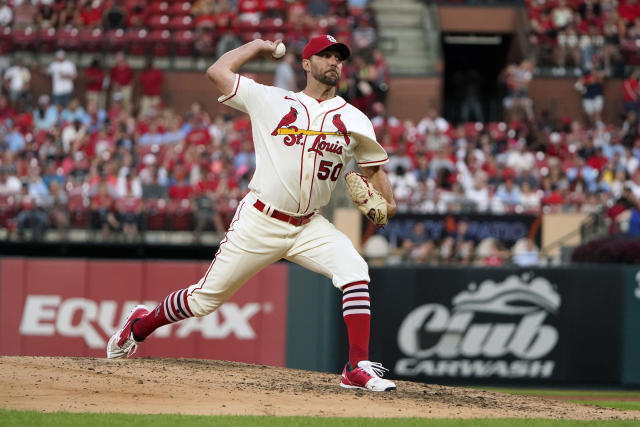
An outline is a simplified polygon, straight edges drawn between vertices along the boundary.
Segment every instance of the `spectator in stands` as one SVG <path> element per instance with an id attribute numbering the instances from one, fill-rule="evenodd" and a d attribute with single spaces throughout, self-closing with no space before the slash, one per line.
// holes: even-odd
<path id="1" fill-rule="evenodd" d="M 620 134 L 621 136 L 621 141 L 624 146 L 631 147 L 634 143 L 637 138 L 640 137 L 640 123 L 639 118 L 640 116 L 635 110 L 631 110 L 626 113 L 625 119 L 622 125 Z"/>
<path id="2" fill-rule="evenodd" d="M 330 6 L 329 2 L 322 0 L 308 0 L 306 5 L 306 9 L 308 13 L 312 16 L 317 18 L 322 17 L 329 15 L 330 10 Z"/>
<path id="3" fill-rule="evenodd" d="M 636 18 L 640 17 L 640 5 L 637 0 L 625 0 L 624 2 L 620 2 L 620 6 L 618 8 L 618 12 L 621 18 L 625 21 L 627 25 L 633 23 Z"/>
<path id="4" fill-rule="evenodd" d="M 9 102 L 6 96 L 1 93 L 2 92 L 0 89 L 0 123 L 4 122 L 6 119 L 10 119 L 11 118 L 16 114 L 14 110 L 9 104 Z"/>
<path id="5" fill-rule="evenodd" d="M 38 27 L 43 29 L 52 28 L 56 28 L 58 25 L 58 21 L 59 17 L 58 12 L 51 3 L 42 2 L 39 4 L 38 11 L 36 17 L 35 23 Z"/>
<path id="6" fill-rule="evenodd" d="M 132 94 L 134 79 L 134 73 L 127 61 L 124 52 L 118 52 L 115 57 L 115 63 L 110 72 L 110 80 L 112 95 L 118 93 L 121 95 L 122 105 L 126 110 L 131 104 Z"/>
<path id="7" fill-rule="evenodd" d="M 81 0 L 81 4 L 77 11 L 74 21 L 76 26 L 80 28 L 97 28 L 101 26 L 102 20 L 102 11 L 103 5 L 102 0 Z"/>
<path id="8" fill-rule="evenodd" d="M 475 70 L 471 69 L 466 72 L 464 77 L 463 84 L 461 91 L 462 98 L 460 108 L 460 118 L 462 122 L 468 122 L 472 119 L 478 122 L 484 122 L 484 116 L 480 99 L 482 84 L 482 76 Z"/>
<path id="9" fill-rule="evenodd" d="M 63 128 L 60 139 L 61 139 L 62 148 L 64 153 L 69 153 L 74 145 L 82 138 L 87 134 L 88 130 L 88 125 L 83 125 L 82 120 L 75 120 Z"/>
<path id="10" fill-rule="evenodd" d="M 503 209 L 509 212 L 513 212 L 517 206 L 520 206 L 522 202 L 521 199 L 521 192 L 518 186 L 516 185 L 512 176 L 507 176 L 502 184 L 499 185 L 495 193 L 495 197 L 500 204 Z"/>
<path id="11" fill-rule="evenodd" d="M 130 192 L 134 197 L 141 198 L 142 196 L 142 185 L 139 177 L 128 167 L 124 166 L 120 171 L 119 174 L 114 196 L 117 198 L 127 197 Z"/>
<path id="12" fill-rule="evenodd" d="M 514 264 L 520 267 L 531 267 L 539 265 L 539 251 L 533 239 L 531 238 L 524 238 L 516 242 L 512 251 L 512 260 Z"/>
<path id="13" fill-rule="evenodd" d="M 155 198 L 162 198 L 166 197 L 169 183 L 168 173 L 164 165 L 158 164 L 158 160 L 154 154 L 148 153 L 143 158 L 143 167 L 139 173 L 140 182 L 142 186 L 142 196 L 144 199 Z"/>
<path id="14" fill-rule="evenodd" d="M 135 240 L 138 236 L 138 231 L 141 223 L 141 219 L 143 208 L 142 196 L 134 194 L 134 188 L 130 180 L 126 188 L 126 193 L 122 196 L 117 198 L 115 203 L 116 211 L 116 217 L 121 227 L 123 233 L 126 240 L 131 241 Z"/>
<path id="15" fill-rule="evenodd" d="M 106 30 L 124 28 L 126 27 L 127 19 L 127 12 L 126 8 L 122 4 L 122 0 L 116 0 L 112 3 L 110 8 L 105 10 L 102 18 L 103 28 Z"/>
<path id="16" fill-rule="evenodd" d="M 104 239 L 108 238 L 111 233 L 119 229 L 120 225 L 115 215 L 115 205 L 113 197 L 109 192 L 109 189 L 106 180 L 101 180 L 98 185 L 96 194 L 91 199 L 90 209 L 91 211 L 91 226 L 93 230 L 100 230 L 101 232 L 99 238 Z"/>
<path id="17" fill-rule="evenodd" d="M 36 21 L 36 17 L 38 13 L 37 3 L 23 0 L 23 1 L 14 3 L 13 10 L 13 29 L 20 29 L 28 27 L 32 27 Z"/>
<path id="18" fill-rule="evenodd" d="M 75 151 L 73 154 L 73 163 L 69 171 L 68 175 L 71 182 L 78 185 L 82 184 L 89 173 L 89 164 L 87 159 L 85 155 L 82 151 Z"/>
<path id="19" fill-rule="evenodd" d="M 89 115 L 81 105 L 77 98 L 72 98 L 69 103 L 67 108 L 63 109 L 60 115 L 60 122 L 63 124 L 70 124 L 78 120 L 82 125 L 87 125 L 90 123 L 91 119 Z"/>
<path id="20" fill-rule="evenodd" d="M 528 60 L 524 60 L 518 65 L 509 65 L 502 74 L 502 78 L 506 85 L 506 95 L 503 101 L 503 105 L 507 113 L 506 120 L 509 121 L 514 118 L 521 117 L 529 120 L 533 120 L 533 110 L 532 101 L 528 94 L 528 88 L 533 76 L 534 64 Z"/>
<path id="21" fill-rule="evenodd" d="M 453 217 L 449 216 L 445 220 L 445 236 L 440 243 L 440 251 L 439 255 L 441 263 L 453 263 L 467 265 L 472 261 L 473 253 L 474 243 L 468 231 L 468 221 L 462 218 L 456 222 Z"/>
<path id="22" fill-rule="evenodd" d="M 52 224 L 51 224 L 62 236 L 68 231 L 69 223 L 69 216 L 67 206 L 69 198 L 64 189 L 63 183 L 57 180 L 51 180 L 48 185 L 49 194 L 43 205 L 49 213 Z"/>
<path id="23" fill-rule="evenodd" d="M 490 267 L 497 267 L 502 266 L 509 253 L 505 249 L 502 243 L 493 238 L 484 238 L 478 245 L 476 249 L 476 265 Z"/>
<path id="24" fill-rule="evenodd" d="M 164 79 L 164 73 L 156 67 L 152 58 L 148 57 L 146 60 L 145 68 L 141 72 L 139 77 L 140 83 L 140 93 L 141 97 L 140 102 L 140 115 L 145 116 L 152 110 L 157 112 L 162 104 L 162 94 Z"/>
<path id="25" fill-rule="evenodd" d="M 105 85 L 104 73 L 99 58 L 94 58 L 89 66 L 85 71 L 86 88 L 85 93 L 86 105 L 94 101 L 99 108 L 104 108 L 105 106 L 104 83 Z"/>
<path id="26" fill-rule="evenodd" d="M 604 40 L 604 44 L 602 48 L 602 54 L 605 70 L 605 72 L 608 76 L 613 75 L 620 75 L 619 68 L 624 68 L 624 59 L 621 54 L 621 37 L 624 33 L 624 28 L 618 14 L 617 10 L 611 10 L 606 13 L 602 25 L 602 33 Z"/>
<path id="27" fill-rule="evenodd" d="M 358 50 L 364 51 L 372 48 L 375 46 L 377 39 L 377 32 L 375 27 L 365 17 L 361 16 L 356 21 L 355 27 L 352 32 L 353 42 L 353 46 Z"/>
<path id="28" fill-rule="evenodd" d="M 10 27 L 13 19 L 13 12 L 11 8 L 7 3 L 7 0 L 0 0 L 0 28 L 5 28 Z"/>
<path id="29" fill-rule="evenodd" d="M 528 212 L 535 213 L 539 212 L 541 204 L 541 199 L 540 195 L 538 191 L 533 191 L 528 181 L 523 181 L 520 185 L 521 190 L 520 201 L 522 207 L 524 212 Z"/>
<path id="30" fill-rule="evenodd" d="M 51 104 L 49 95 L 41 95 L 38 99 L 38 103 L 33 112 L 34 129 L 40 130 L 51 129 L 58 123 L 59 115 L 58 110 L 55 106 Z"/>
<path id="31" fill-rule="evenodd" d="M 178 162 L 175 166 L 172 172 L 172 176 L 169 180 L 169 196 L 171 199 L 178 200 L 190 199 L 194 188 L 189 183 L 187 174 L 183 162 Z"/>
<path id="32" fill-rule="evenodd" d="M 10 152 L 14 153 L 18 153 L 25 149 L 26 145 L 25 137 L 20 130 L 19 122 L 15 122 L 10 122 L 11 126 L 9 127 L 8 131 L 2 134 L 2 142 L 3 150 L 5 146 Z"/>
<path id="33" fill-rule="evenodd" d="M 17 195 L 21 192 L 22 188 L 22 184 L 19 178 L 14 174 L 13 169 L 7 165 L 0 168 L 0 196 L 4 196 Z"/>
<path id="34" fill-rule="evenodd" d="M 58 50 L 56 53 L 56 60 L 49 65 L 47 72 L 51 77 L 52 81 L 52 87 L 53 103 L 58 106 L 65 107 L 67 106 L 73 95 L 74 87 L 74 81 L 77 76 L 77 72 L 75 64 L 67 58 L 64 50 Z"/>
<path id="35" fill-rule="evenodd" d="M 567 5 L 567 0 L 559 0 L 556 7 L 552 9 L 552 13 L 551 13 L 553 24 L 556 30 L 560 31 L 568 27 L 572 23 L 573 17 L 573 11 Z"/>
<path id="36" fill-rule="evenodd" d="M 23 59 L 19 56 L 16 56 L 14 65 L 7 69 L 3 77 L 4 86 L 7 91 L 12 107 L 16 110 L 22 110 L 22 108 L 30 108 L 30 103 L 31 73 L 24 63 Z"/>
<path id="37" fill-rule="evenodd" d="M 30 183 L 24 183 L 19 196 L 19 212 L 15 219 L 17 223 L 18 236 L 20 240 L 24 240 L 26 236 L 26 230 L 31 229 L 31 240 L 38 241 L 43 239 L 48 225 L 48 220 L 47 215 L 41 208 L 39 204 L 40 200 L 37 196 L 31 193 L 31 187 Z M 32 178 L 37 180 L 37 177 Z"/>
<path id="38" fill-rule="evenodd" d="M 490 208 L 491 197 L 487 183 L 488 177 L 484 171 L 480 170 L 475 172 L 472 180 L 464 179 L 462 183 L 464 190 L 464 195 L 468 201 L 474 204 L 475 209 L 479 212 L 485 212 Z"/>
<path id="39" fill-rule="evenodd" d="M 274 86 L 290 91 L 297 92 L 297 87 L 296 74 L 294 70 L 295 62 L 295 55 L 289 51 L 276 68 L 274 75 Z"/>
<path id="40" fill-rule="evenodd" d="M 601 123 L 604 98 L 603 95 L 604 94 L 603 83 L 604 76 L 602 72 L 598 70 L 585 70 L 580 78 L 575 84 L 575 89 L 581 93 L 582 97 L 582 106 L 585 113 L 591 126 Z"/>
<path id="41" fill-rule="evenodd" d="M 624 111 L 626 113 L 633 110 L 637 113 L 640 111 L 640 84 L 639 80 L 640 76 L 640 69 L 634 69 L 631 73 L 628 78 L 624 80 L 622 89 L 623 91 Z"/>
<path id="42" fill-rule="evenodd" d="M 418 264 L 426 263 L 431 257 L 434 244 L 427 234 L 422 221 L 416 221 L 410 235 L 404 238 L 400 248 L 405 258 L 410 262 Z"/>

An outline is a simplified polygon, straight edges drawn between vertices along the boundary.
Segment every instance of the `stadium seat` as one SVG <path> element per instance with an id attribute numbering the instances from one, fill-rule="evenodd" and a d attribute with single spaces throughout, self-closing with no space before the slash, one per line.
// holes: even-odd
<path id="1" fill-rule="evenodd" d="M 93 53 L 102 51 L 104 43 L 104 34 L 102 30 L 98 28 L 92 29 L 84 29 L 80 30 L 79 35 L 79 47 L 82 52 L 89 52 Z"/>
<path id="2" fill-rule="evenodd" d="M 165 30 L 169 29 L 169 25 L 170 19 L 168 15 L 151 15 L 147 23 L 150 30 Z"/>
<path id="3" fill-rule="evenodd" d="M 148 50 L 149 46 L 149 35 L 148 30 L 142 29 L 140 30 L 136 30 L 128 31 L 125 36 L 127 43 L 127 50 L 129 54 L 142 56 L 146 54 Z"/>
<path id="4" fill-rule="evenodd" d="M 174 40 L 174 54 L 177 56 L 185 57 L 193 55 L 194 47 L 194 36 L 193 31 L 187 30 L 185 31 L 179 31 L 175 33 Z"/>
<path id="5" fill-rule="evenodd" d="M 151 48 L 150 47 L 151 52 L 150 53 L 155 56 L 168 56 L 170 53 L 170 46 L 171 38 L 169 30 L 156 30 L 150 32 L 148 38 Z"/>
<path id="6" fill-rule="evenodd" d="M 68 209 L 69 217 L 71 226 L 75 228 L 87 228 L 89 221 L 89 200 L 81 194 L 74 194 L 69 196 Z"/>
<path id="7" fill-rule="evenodd" d="M 0 53 L 4 54 L 9 53 L 12 49 L 13 42 L 12 41 L 12 31 L 10 27 L 4 27 L 0 33 Z"/>
<path id="8" fill-rule="evenodd" d="M 186 16 L 191 14 L 191 10 L 192 6 L 190 2 L 179 1 L 169 6 L 168 13 L 171 16 Z"/>
<path id="9" fill-rule="evenodd" d="M 169 205 L 165 199 L 148 199 L 145 204 L 146 219 L 147 229 L 152 230 L 163 230 L 167 228 L 167 225 Z"/>
<path id="10" fill-rule="evenodd" d="M 192 223 L 192 208 L 190 200 L 186 199 L 181 200 L 175 200 L 170 203 L 169 214 L 170 218 L 169 225 L 171 229 L 181 231 L 186 231 L 191 229 Z"/>
<path id="11" fill-rule="evenodd" d="M 106 41 L 105 46 L 109 51 L 114 52 L 122 51 L 126 49 L 127 45 L 127 40 L 125 36 L 125 31 L 122 29 L 114 29 L 107 31 L 105 41 Z"/>
<path id="12" fill-rule="evenodd" d="M 169 28 L 174 31 L 178 31 L 193 30 L 194 28 L 194 23 L 193 19 L 189 16 L 177 16 L 170 19 Z"/>
<path id="13" fill-rule="evenodd" d="M 168 14 L 169 6 L 168 2 L 164 1 L 153 1 L 148 7 L 148 13 L 151 15 L 159 15 L 159 16 Z"/>
<path id="14" fill-rule="evenodd" d="M 37 44 L 37 34 L 35 29 L 31 27 L 24 28 L 16 29 L 13 32 L 13 46 L 14 50 L 34 50 Z"/>
<path id="15" fill-rule="evenodd" d="M 79 49 L 80 43 L 79 30 L 76 28 L 65 28 L 57 31 L 57 45 L 58 49 L 62 49 L 68 51 L 75 51 Z"/>
<path id="16" fill-rule="evenodd" d="M 260 24 L 260 30 L 267 32 L 284 32 L 286 28 L 284 21 L 280 18 L 268 18 L 262 20 Z"/>
<path id="17" fill-rule="evenodd" d="M 56 50 L 56 43 L 57 37 L 55 28 L 48 28 L 39 30 L 38 35 L 38 50 L 43 53 L 48 53 L 52 52 Z"/>
<path id="18" fill-rule="evenodd" d="M 16 215 L 18 211 L 18 206 L 16 197 L 12 195 L 0 195 L 0 227 L 4 228 L 7 227 L 8 221 L 12 219 Z"/>

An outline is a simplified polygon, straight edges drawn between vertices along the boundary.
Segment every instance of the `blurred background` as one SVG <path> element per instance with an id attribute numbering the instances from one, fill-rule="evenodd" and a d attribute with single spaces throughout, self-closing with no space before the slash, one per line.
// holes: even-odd
<path id="1" fill-rule="evenodd" d="M 305 87 L 300 54 L 309 37 L 329 33 L 352 47 L 352 56 L 345 64 L 337 93 L 367 114 L 391 160 L 386 166 L 400 213 L 382 230 L 373 229 L 352 206 L 341 182 L 323 213 L 347 234 L 371 265 L 373 304 L 372 357 L 391 368 L 393 377 L 435 382 L 639 385 L 640 260 L 640 3 L 636 0 L 419 1 L 415 0 L 290 1 L 286 0 L 0 0 L 0 318 L 7 327 L 0 331 L 0 354 L 102 356 L 105 340 L 115 329 L 122 314 L 138 301 L 153 303 L 172 290 L 198 280 L 216 251 L 253 174 L 255 162 L 249 118 L 220 104 L 203 71 L 221 54 L 255 38 L 283 39 L 289 52 L 283 61 L 253 60 L 242 71 L 257 81 L 297 91 Z M 271 266 L 250 281 L 224 309 L 208 317 L 165 328 L 141 352 L 150 356 L 217 358 L 330 371 L 340 370 L 346 348 L 337 294 L 328 280 L 286 263 Z"/>

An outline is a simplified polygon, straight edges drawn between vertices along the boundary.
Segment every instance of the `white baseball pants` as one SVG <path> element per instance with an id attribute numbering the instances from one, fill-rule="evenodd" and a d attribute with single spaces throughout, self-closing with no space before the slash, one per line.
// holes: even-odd
<path id="1" fill-rule="evenodd" d="M 327 220 L 319 214 L 312 215 L 308 224 L 296 226 L 269 216 L 253 207 L 257 197 L 250 192 L 240 203 L 225 237 L 221 242 L 217 253 L 204 276 L 198 282 L 188 288 L 188 305 L 195 316 L 204 316 L 214 311 L 225 302 L 247 281 L 265 267 L 283 258 L 330 278 L 336 287 L 340 288 L 349 283 L 360 281 L 369 281 L 368 265 L 355 249 L 348 237 L 338 230 Z"/>

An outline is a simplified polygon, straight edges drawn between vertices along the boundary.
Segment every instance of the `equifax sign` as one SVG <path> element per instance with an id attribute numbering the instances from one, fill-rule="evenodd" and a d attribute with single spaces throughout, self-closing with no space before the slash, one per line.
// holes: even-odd
<path id="1" fill-rule="evenodd" d="M 116 331 L 121 321 L 138 302 L 134 301 L 127 301 L 120 305 L 114 300 L 95 301 L 87 298 L 70 298 L 64 299 L 58 295 L 27 295 L 25 302 L 19 329 L 20 335 L 31 336 L 60 336 L 74 338 L 82 338 L 89 348 L 96 349 L 104 349 L 108 338 Z M 197 333 L 206 339 L 222 339 L 233 337 L 242 340 L 252 340 L 256 338 L 256 333 L 249 322 L 260 310 L 269 312 L 272 308 L 267 304 L 251 302 L 240 305 L 229 301 L 211 315 L 199 318 L 191 318 L 177 324 L 164 326 L 154 333 L 155 338 L 174 338 L 183 339 Z M 145 300 L 144 304 L 150 307 L 155 307 L 157 302 Z"/>

